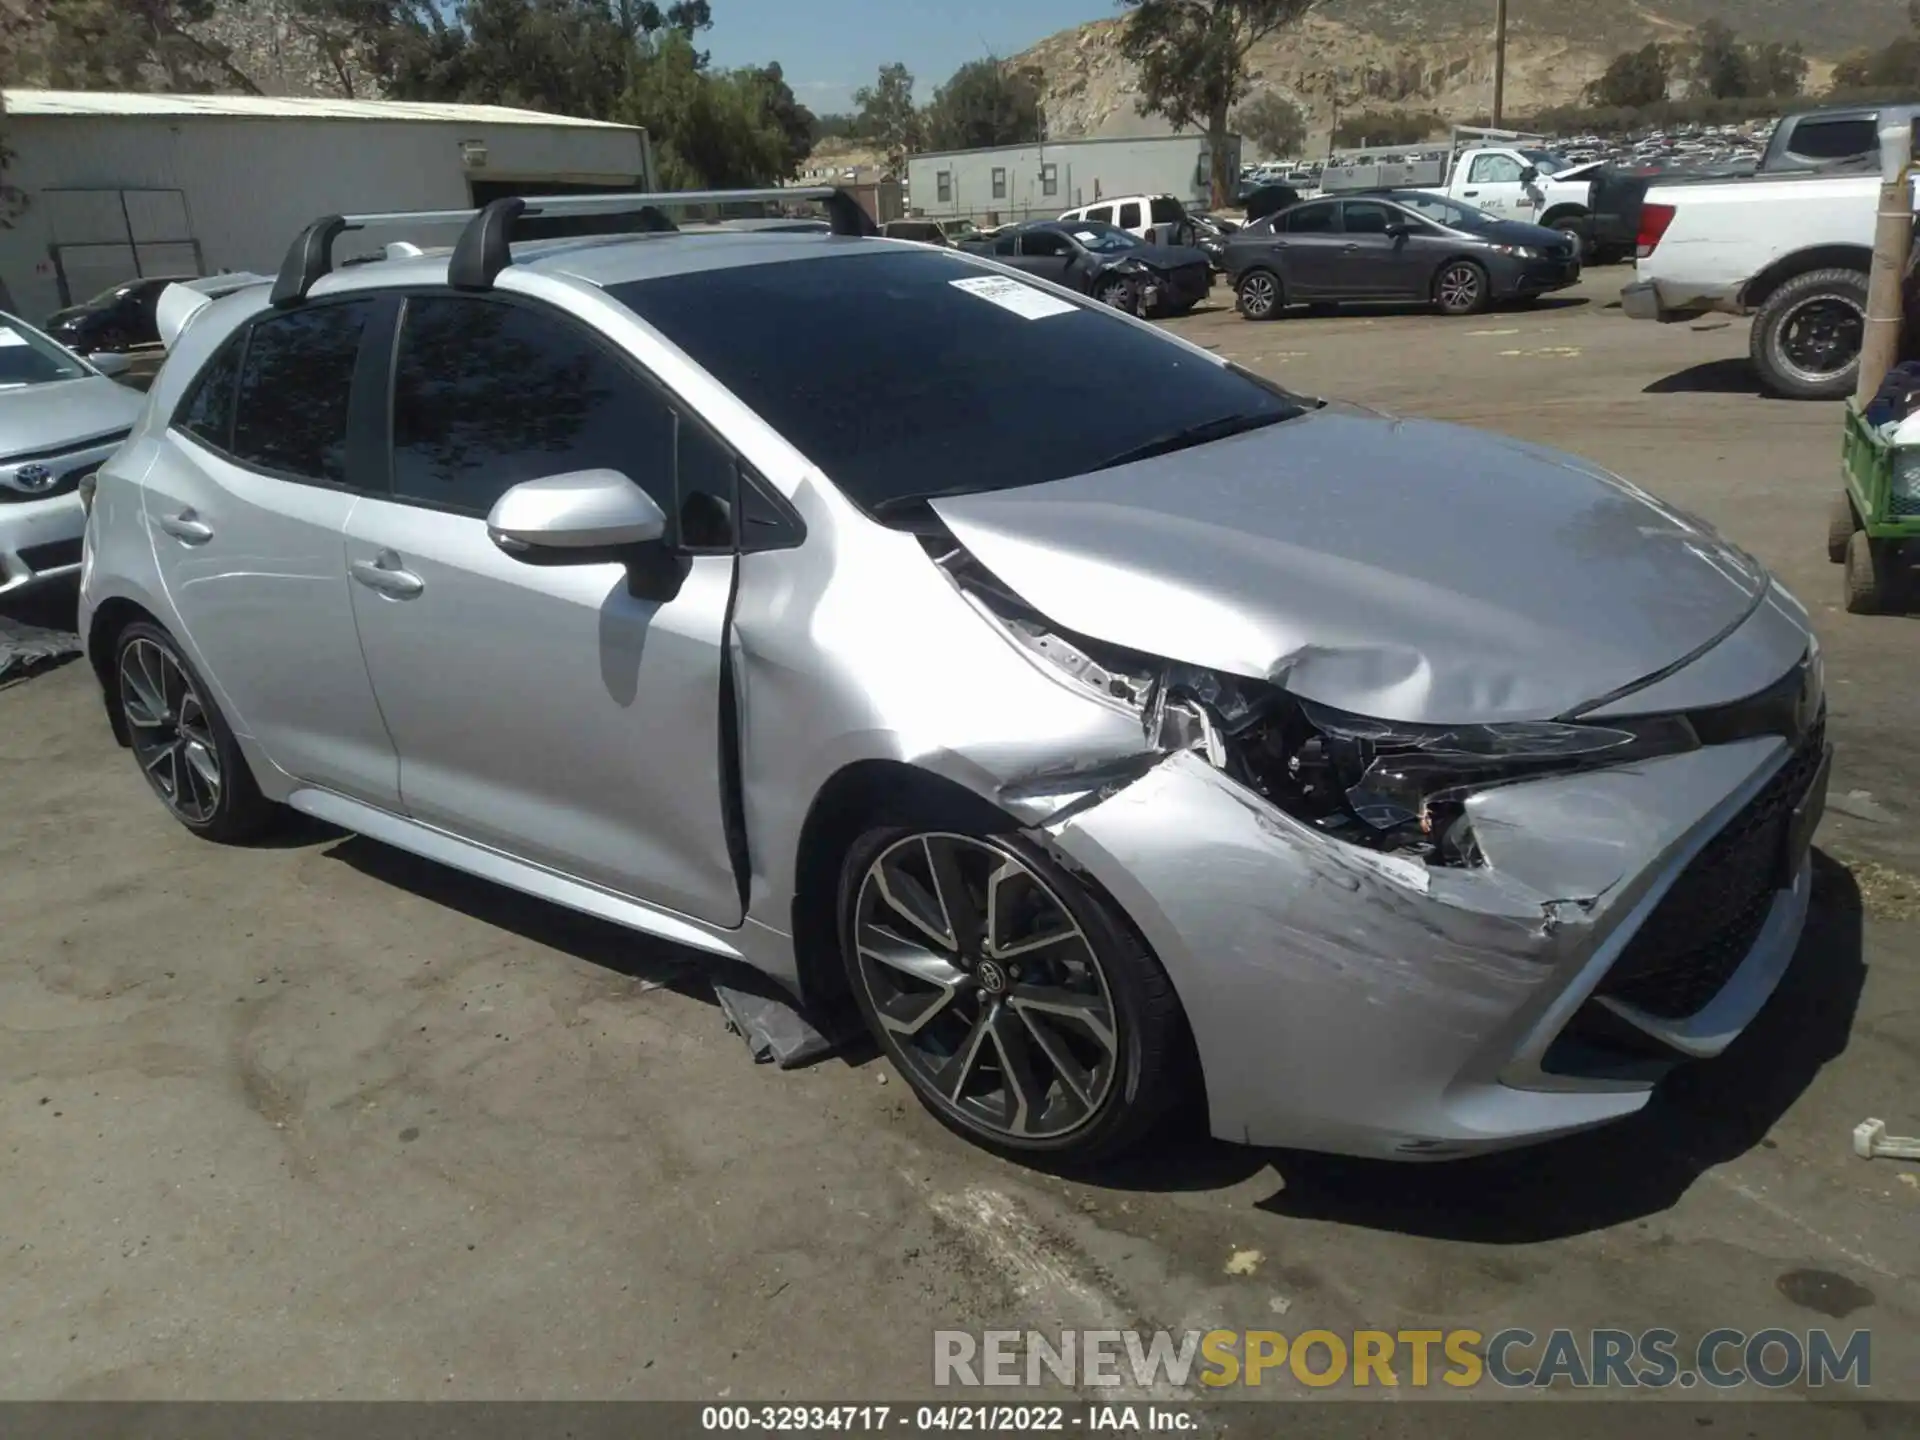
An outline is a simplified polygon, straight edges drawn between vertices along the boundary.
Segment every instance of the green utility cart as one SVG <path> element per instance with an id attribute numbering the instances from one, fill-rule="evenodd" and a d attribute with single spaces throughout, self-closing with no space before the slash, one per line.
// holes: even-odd
<path id="1" fill-rule="evenodd" d="M 1916 542 L 1920 542 L 1920 447 L 1892 448 L 1869 427 L 1854 401 L 1847 402 L 1842 449 L 1843 488 L 1835 498 L 1830 515 L 1828 557 L 1844 567 L 1845 608 L 1851 613 L 1876 614 L 1897 608 L 1906 591 L 1909 567 L 1914 563 Z"/>

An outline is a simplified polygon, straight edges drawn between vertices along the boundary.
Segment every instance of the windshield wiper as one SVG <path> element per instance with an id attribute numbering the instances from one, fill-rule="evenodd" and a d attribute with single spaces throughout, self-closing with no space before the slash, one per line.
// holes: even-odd
<path id="1" fill-rule="evenodd" d="M 1283 411 L 1229 415 L 1196 424 L 1159 436 L 1099 462 L 1088 472 L 1118 467 L 1205 444 L 1282 422 L 1300 412 Z"/>

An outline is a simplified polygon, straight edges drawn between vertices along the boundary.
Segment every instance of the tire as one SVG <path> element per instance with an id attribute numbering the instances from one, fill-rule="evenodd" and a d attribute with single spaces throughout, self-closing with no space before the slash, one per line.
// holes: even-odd
<path id="1" fill-rule="evenodd" d="M 1831 563 L 1845 564 L 1851 538 L 1857 528 L 1851 501 L 1846 491 L 1842 490 L 1835 495 L 1829 506 L 1827 548 L 1827 557 Z"/>
<path id="2" fill-rule="evenodd" d="M 1091 295 L 1097 302 L 1136 316 L 1140 313 L 1140 301 L 1138 287 L 1123 276 L 1110 276 L 1097 281 Z"/>
<path id="3" fill-rule="evenodd" d="M 1444 264 L 1436 275 L 1434 285 L 1434 302 L 1440 313 L 1456 318 L 1483 313 L 1491 303 L 1491 283 L 1487 271 L 1475 261 L 1457 259 Z"/>
<path id="4" fill-rule="evenodd" d="M 1864 530 L 1855 530 L 1849 537 L 1844 559 L 1843 590 L 1845 608 L 1849 613 L 1867 615 L 1886 613 L 1895 607 L 1897 576 L 1894 549 L 1885 542 L 1872 540 Z"/>
<path id="5" fill-rule="evenodd" d="M 151 788 L 178 822 L 194 833 L 218 843 L 236 843 L 254 837 L 271 824 L 280 810 L 262 796 L 229 726 L 205 684 L 169 634 L 155 624 L 139 620 L 123 629 L 114 644 L 113 698 L 123 717 L 134 757 Z"/>
<path id="6" fill-rule="evenodd" d="M 1865 273 L 1848 267 L 1811 271 L 1786 281 L 1767 298 L 1753 319 L 1749 351 L 1764 388 L 1771 394 L 1794 399 L 1837 399 L 1850 395 L 1856 383 L 1866 307 L 1867 278 Z"/>
<path id="7" fill-rule="evenodd" d="M 1279 318 L 1285 307 L 1283 286 L 1279 276 L 1263 267 L 1247 270 L 1237 281 L 1235 287 L 1237 308 L 1247 320 L 1264 321 Z"/>
<path id="8" fill-rule="evenodd" d="M 1597 252 L 1585 229 L 1584 219 L 1561 219 L 1553 222 L 1549 227 L 1573 240 L 1576 247 L 1576 254 L 1583 264 L 1591 264 Z"/>
<path id="9" fill-rule="evenodd" d="M 1187 1091 L 1185 1021 L 1167 976 L 1118 910 L 1016 830 L 924 822 L 870 828 L 850 849 L 842 865 L 838 931 L 850 987 L 869 1030 L 891 1064 L 939 1121 L 972 1142 L 1013 1159 L 1082 1165 L 1110 1158 L 1138 1142 Z"/>

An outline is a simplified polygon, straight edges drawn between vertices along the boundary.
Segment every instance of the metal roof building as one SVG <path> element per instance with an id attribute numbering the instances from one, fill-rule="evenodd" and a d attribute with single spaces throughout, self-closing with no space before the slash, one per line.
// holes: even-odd
<path id="1" fill-rule="evenodd" d="M 24 197 L 25 208 L 0 235 L 0 279 L 10 306 L 32 321 L 136 276 L 212 274 L 224 270 L 274 271 L 299 228 L 321 214 L 467 207 L 504 194 L 653 188 L 652 154 L 645 132 L 635 127 L 487 105 L 214 95 L 158 95 L 7 89 L 7 144 L 15 154 L 4 178 Z M 340 241 L 344 255 L 395 237 L 368 235 Z"/>

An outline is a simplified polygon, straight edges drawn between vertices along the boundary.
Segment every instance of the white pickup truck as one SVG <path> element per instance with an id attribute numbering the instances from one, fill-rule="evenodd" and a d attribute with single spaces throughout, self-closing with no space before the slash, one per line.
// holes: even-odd
<path id="1" fill-rule="evenodd" d="M 1622 306 L 1632 318 L 1674 322 L 1714 311 L 1754 317 L 1749 351 L 1765 388 L 1791 398 L 1840 398 L 1853 391 L 1864 327 L 1867 282 L 1880 181 L 1876 170 L 1849 173 L 1704 180 L 1656 185 L 1647 191 L 1641 212 L 1635 281 L 1622 292 Z"/>
<path id="2" fill-rule="evenodd" d="M 1447 159 L 1328 166 L 1321 178 L 1322 193 L 1377 189 L 1421 190 L 1439 194 L 1506 220 L 1517 220 L 1563 230 L 1581 242 L 1587 258 L 1596 258 L 1592 229 L 1593 183 L 1603 164 L 1598 161 L 1575 165 L 1546 149 L 1526 142 L 1455 149 Z M 1455 127 L 1455 146 L 1469 134 L 1514 134 Z"/>

